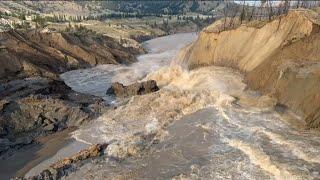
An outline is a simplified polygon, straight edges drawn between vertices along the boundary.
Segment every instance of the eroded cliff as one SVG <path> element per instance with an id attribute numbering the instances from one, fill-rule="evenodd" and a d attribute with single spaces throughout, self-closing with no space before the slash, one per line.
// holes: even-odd
<path id="1" fill-rule="evenodd" d="M 93 66 L 100 64 L 107 64 L 130 63 L 136 60 L 134 55 L 140 53 L 139 49 L 127 48 L 122 46 L 110 37 L 92 34 L 70 33 L 61 33 L 55 32 L 51 33 L 41 32 L 36 30 L 26 31 L 20 31 L 10 30 L 12 31 L 0 33 L 0 49 L 1 53 L 0 62 L 0 78 L 5 78 L 11 75 L 16 76 L 17 73 L 29 76 L 37 75 L 51 77 L 69 70 Z"/>
<path id="2" fill-rule="evenodd" d="M 124 47 L 112 38 L 89 32 L 45 32 L 37 30 L 19 30 L 21 31 L 12 30 L 0 33 L 0 140 L 0 158 L 6 158 L 11 156 L 15 151 L 33 143 L 38 143 L 38 137 L 58 132 L 68 128 L 77 127 L 95 118 L 104 110 L 108 108 L 101 98 L 80 93 L 74 91 L 58 78 L 60 74 L 69 70 L 90 67 L 100 64 L 129 64 L 136 61 L 135 55 L 140 54 L 142 49 Z"/>
<path id="3" fill-rule="evenodd" d="M 225 66 L 235 68 L 243 72 L 250 87 L 277 98 L 280 104 L 284 104 L 296 112 L 304 117 L 309 128 L 315 128 L 320 127 L 320 115 L 319 111 L 320 107 L 320 47 L 319 14 L 310 10 L 298 9 L 281 16 L 259 27 L 247 24 L 243 24 L 236 28 L 222 31 L 221 29 L 222 25 L 221 20 L 203 30 L 200 34 L 197 41 L 185 48 L 174 63 L 178 63 L 192 69 L 200 66 L 213 65 Z"/>

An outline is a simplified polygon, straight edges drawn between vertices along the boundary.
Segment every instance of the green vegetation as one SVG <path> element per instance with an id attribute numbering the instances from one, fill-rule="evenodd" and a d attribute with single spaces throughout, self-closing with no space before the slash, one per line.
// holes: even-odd
<path id="1" fill-rule="evenodd" d="M 32 21 L 36 23 L 36 27 L 37 29 L 40 25 L 41 28 L 45 26 L 46 22 L 47 22 L 45 18 L 40 16 L 40 15 L 37 14 L 32 20 Z"/>
<path id="2" fill-rule="evenodd" d="M 202 15 L 208 12 L 208 8 L 213 9 L 220 3 L 212 2 L 205 2 L 205 7 L 203 2 L 189 1 L 184 2 L 182 1 L 97 1 L 93 2 L 85 1 L 78 1 L 72 2 L 66 1 L 56 5 L 44 3 L 43 1 L 36 1 L 26 4 L 22 2 L 17 2 L 12 4 L 8 3 L 2 3 L 10 9 L 11 14 L 1 13 L 0 17 L 5 17 L 9 25 L 16 29 L 43 28 L 47 27 L 49 31 L 56 31 L 70 33 L 74 33 L 78 35 L 87 34 L 87 33 L 105 35 L 113 37 L 117 39 L 132 39 L 139 42 L 155 37 L 174 33 L 195 31 L 199 31 L 204 27 L 208 25 L 216 19 L 216 15 Z M 23 5 L 26 9 L 19 10 Z M 16 8 L 12 7 L 19 4 Z"/>
<path id="3" fill-rule="evenodd" d="M 73 27 L 69 22 L 68 26 L 61 32 L 73 33 L 79 36 L 82 35 L 88 34 L 95 35 L 96 35 L 96 32 L 91 29 L 85 28 L 87 27 L 80 25 L 82 24 L 78 25 L 76 23 Z"/>
<path id="4" fill-rule="evenodd" d="M 25 29 L 26 30 L 31 28 L 30 23 L 31 22 L 23 21 L 20 23 L 15 23 L 15 22 L 11 25 L 15 28 L 13 29 Z"/>

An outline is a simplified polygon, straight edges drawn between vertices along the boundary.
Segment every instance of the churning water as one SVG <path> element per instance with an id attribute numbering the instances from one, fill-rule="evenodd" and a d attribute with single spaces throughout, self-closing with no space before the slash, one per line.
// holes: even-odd
<path id="1" fill-rule="evenodd" d="M 178 66 L 169 66 L 170 61 L 180 48 L 195 39 L 195 34 L 178 34 L 148 41 L 145 45 L 151 53 L 138 57 L 139 61 L 131 66 L 113 65 L 105 65 L 90 69 L 67 72 L 61 76 L 68 85 L 77 91 L 100 96 L 106 98 L 104 94 L 111 83 L 117 81 L 127 84 L 141 80 L 152 79 L 156 80 L 162 90 L 157 92 L 141 96 L 135 96 L 116 108 L 108 111 L 100 117 L 93 123 L 79 129 L 74 135 L 77 140 L 90 143 L 112 142 L 106 151 L 106 156 L 95 162 L 87 163 L 74 173 L 66 177 L 66 179 L 291 179 L 316 179 L 320 177 L 320 138 L 318 134 L 300 129 L 287 122 L 291 119 L 296 122 L 301 122 L 299 118 L 292 115 L 289 110 L 279 113 L 274 109 L 275 101 L 271 98 L 247 90 L 241 74 L 230 69 L 219 67 L 204 67 L 189 71 L 185 70 Z M 157 134 L 158 142 L 143 140 L 138 140 L 132 137 L 140 133 L 146 135 Z M 122 161 L 115 160 L 109 156 L 121 158 Z"/>
<path id="2" fill-rule="evenodd" d="M 187 44 L 191 43 L 196 37 L 196 33 L 181 33 L 181 34 L 166 36 L 147 41 L 143 45 L 144 48 L 148 50 L 149 54 L 141 55 L 137 57 L 138 61 L 129 66 L 123 65 L 115 65 L 111 64 L 105 65 L 100 65 L 96 67 L 89 69 L 85 69 L 70 71 L 63 74 L 61 76 L 65 83 L 76 91 L 93 95 L 99 96 L 104 98 L 108 101 L 109 100 L 106 94 L 106 90 L 110 87 L 113 82 L 119 82 L 127 85 L 136 82 L 144 77 L 151 72 L 157 71 L 159 68 L 167 66 L 170 64 L 170 61 L 173 57 L 179 50 L 181 48 Z"/>

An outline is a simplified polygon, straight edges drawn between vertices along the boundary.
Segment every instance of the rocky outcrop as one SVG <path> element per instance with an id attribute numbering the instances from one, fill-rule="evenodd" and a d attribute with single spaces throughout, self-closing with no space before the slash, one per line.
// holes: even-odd
<path id="1" fill-rule="evenodd" d="M 121 63 L 128 64 L 136 61 L 135 55 L 141 53 L 141 49 L 135 49 L 131 47 L 124 47 L 110 37 L 99 35 L 88 31 L 75 31 L 62 33 L 54 32 L 49 33 L 37 30 L 21 31 L 12 30 L 0 33 L 0 82 L 0 128 L 0 154 L 11 148 L 18 148 L 26 144 L 33 142 L 33 139 L 39 135 L 56 132 L 69 127 L 78 126 L 94 117 L 102 111 L 105 107 L 103 100 L 96 97 L 75 92 L 61 81 L 59 79 L 59 74 L 69 70 L 94 66 L 100 64 L 116 64 Z M 28 139 L 19 139 L 20 136 L 24 136 Z"/>
<path id="2" fill-rule="evenodd" d="M 136 61 L 135 55 L 145 52 L 139 47 L 126 47 L 112 38 L 96 34 L 91 31 L 79 32 L 75 31 L 62 33 L 36 30 L 24 31 L 11 30 L 6 32 L 0 32 L 0 142 L 0 158 L 5 159 L 15 153 L 17 149 L 22 149 L 31 147 L 33 143 L 37 143 L 39 136 L 45 136 L 68 128 L 77 127 L 97 117 L 108 108 L 103 99 L 94 96 L 78 93 L 74 91 L 59 79 L 59 75 L 64 72 L 75 69 L 91 67 L 100 64 L 129 64 Z M 57 163 L 33 179 L 55 179 L 62 175 L 77 162 L 100 155 L 106 145 L 97 145 L 87 150 L 82 151 L 77 155 Z M 139 89 L 139 93 L 145 93 L 146 90 Z M 143 88 L 150 88 L 144 85 Z"/>
<path id="3" fill-rule="evenodd" d="M 236 28 L 223 31 L 217 30 L 221 24 L 218 22 L 210 26 L 201 32 L 197 41 L 185 48 L 179 55 L 177 59 L 181 59 L 178 63 L 192 69 L 200 66 L 213 65 L 225 66 L 235 68 L 243 72 L 246 76 L 249 86 L 254 89 L 277 98 L 280 104 L 284 104 L 299 114 L 305 117 L 309 128 L 313 128 L 320 127 L 320 123 L 319 117 L 316 113 L 320 107 L 320 52 L 319 48 L 320 40 L 319 14 L 310 10 L 298 9 L 281 16 L 272 21 L 260 26 L 255 26 L 243 24 Z"/>
<path id="4" fill-rule="evenodd" d="M 78 126 L 97 116 L 105 107 L 103 100 L 99 98 L 92 96 L 74 92 L 61 81 L 38 77 L 16 80 L 5 83 L 1 85 L 0 98 L 0 155 L 10 149 L 16 149 L 33 142 L 33 139 L 40 135 L 44 135 L 65 129 L 65 128 Z"/>
<path id="5" fill-rule="evenodd" d="M 156 82 L 157 81 L 151 80 L 148 81 L 135 83 L 127 86 L 125 86 L 122 84 L 117 82 L 112 84 L 112 86 L 107 90 L 107 94 L 113 94 L 117 96 L 118 97 L 127 97 L 135 95 L 141 95 L 149 93 L 158 91 L 159 89 Z"/>
<path id="6" fill-rule="evenodd" d="M 36 30 L 22 31 L 11 30 L 11 31 L 0 33 L 0 51 L 1 55 L 0 60 L 0 78 L 7 78 L 19 74 L 25 76 L 39 75 L 49 77 L 54 77 L 58 74 L 74 69 L 89 67 L 101 64 L 116 64 L 121 63 L 128 64 L 137 60 L 134 55 L 141 53 L 141 50 L 122 46 L 112 38 L 106 36 L 98 35 L 93 33 L 89 34 L 82 32 L 76 33 L 78 32 L 61 33 L 57 32 L 48 33 L 42 32 Z"/>
<path id="7" fill-rule="evenodd" d="M 132 35 L 131 34 L 130 39 L 133 39 L 140 43 L 141 43 L 148 40 L 155 38 L 155 35 L 143 34 L 138 34 L 136 35 Z"/>
<path id="8" fill-rule="evenodd" d="M 103 154 L 104 151 L 108 145 L 109 144 L 95 144 L 86 149 L 82 150 L 73 156 L 64 159 L 54 163 L 49 168 L 44 170 L 39 174 L 35 176 L 27 178 L 14 178 L 17 180 L 28 180 L 26 179 L 38 180 L 55 179 L 59 179 L 63 176 L 66 176 L 69 171 L 72 171 L 72 166 L 74 170 L 76 165 L 76 164 L 88 159 L 97 157 Z"/>

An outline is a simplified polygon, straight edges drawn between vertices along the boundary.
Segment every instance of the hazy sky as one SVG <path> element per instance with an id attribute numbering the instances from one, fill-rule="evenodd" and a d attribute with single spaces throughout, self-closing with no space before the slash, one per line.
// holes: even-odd
<path id="1" fill-rule="evenodd" d="M 260 5 L 260 1 L 246 1 L 248 0 L 244 1 L 242 0 L 243 1 L 239 0 L 238 0 L 234 2 L 237 2 L 235 3 L 243 4 L 245 2 L 246 4 L 253 5 Z"/>
<path id="2" fill-rule="evenodd" d="M 252 5 L 259 6 L 262 4 L 260 2 L 262 1 L 258 0 L 254 1 L 248 0 L 243 1 L 245 0 L 237 0 L 234 2 L 241 4 L 245 3 L 246 4 L 250 5 L 254 6 Z M 270 0 L 271 4 L 276 4 L 281 2 L 281 0 L 276 0 L 275 1 L 271 1 Z"/>

